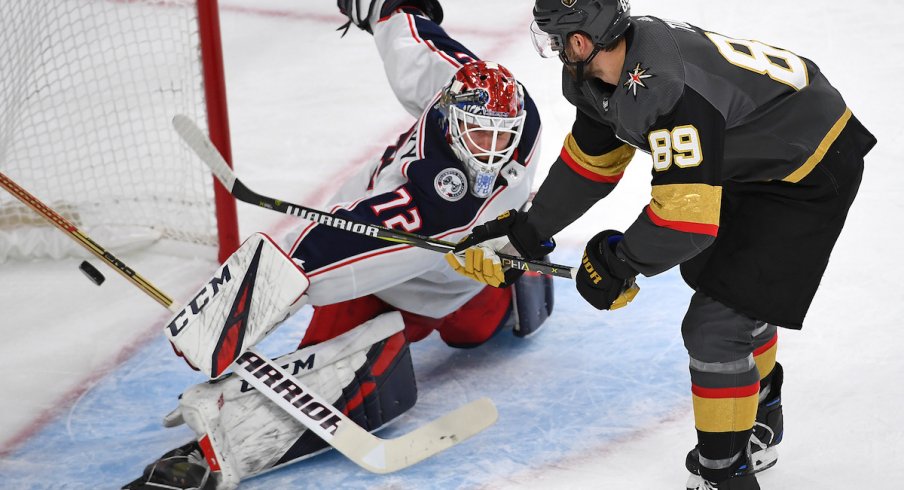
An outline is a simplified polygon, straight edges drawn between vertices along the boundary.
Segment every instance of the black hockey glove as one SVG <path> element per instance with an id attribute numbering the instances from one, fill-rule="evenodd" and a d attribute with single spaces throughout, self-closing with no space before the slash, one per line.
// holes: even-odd
<path id="1" fill-rule="evenodd" d="M 555 247 L 554 240 L 541 238 L 536 229 L 531 225 L 527 223 L 527 213 L 517 211 L 513 209 L 499 215 L 496 219 L 482 224 L 472 229 L 470 234 L 457 244 L 454 251 L 459 252 L 490 239 L 506 236 L 511 244 L 522 257 L 535 260 L 541 259 L 551 253 Z"/>
<path id="2" fill-rule="evenodd" d="M 343 36 L 346 34 L 351 24 L 355 24 L 359 28 L 373 34 L 371 21 L 380 19 L 389 15 L 399 7 L 412 7 L 418 9 L 438 25 L 443 21 L 443 10 L 438 0 L 336 0 L 339 11 L 349 19 L 347 23 L 341 26 L 338 30 L 343 30 Z M 379 15 L 374 12 L 375 8 L 379 8 Z"/>
<path id="3" fill-rule="evenodd" d="M 639 291 L 639 287 L 634 283 L 637 272 L 630 265 L 618 258 L 615 252 L 616 247 L 623 237 L 622 233 L 614 230 L 606 230 L 593 237 L 587 244 L 581 265 L 575 278 L 577 290 L 586 301 L 599 310 L 614 310 L 627 305 Z"/>

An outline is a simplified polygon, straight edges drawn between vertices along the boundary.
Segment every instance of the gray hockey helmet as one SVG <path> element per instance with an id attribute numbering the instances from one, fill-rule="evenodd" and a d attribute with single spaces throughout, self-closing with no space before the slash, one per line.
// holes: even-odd
<path id="1" fill-rule="evenodd" d="M 607 46 L 621 37 L 630 25 L 630 7 L 629 0 L 536 0 L 533 11 L 534 21 L 535 44 L 542 56 L 548 56 L 561 50 L 569 34 L 580 31 L 588 35 L 597 46 Z M 549 39 L 541 41 L 536 36 L 538 30 L 547 35 Z"/>

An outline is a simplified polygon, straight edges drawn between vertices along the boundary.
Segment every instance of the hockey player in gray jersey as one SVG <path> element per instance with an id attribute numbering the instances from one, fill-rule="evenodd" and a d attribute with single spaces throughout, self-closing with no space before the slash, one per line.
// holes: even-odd
<path id="1" fill-rule="evenodd" d="M 651 16 L 630 17 L 628 0 L 536 0 L 532 30 L 536 47 L 544 57 L 558 56 L 563 64 L 563 95 L 576 109 L 576 118 L 560 154 L 527 213 L 511 212 L 475 229 L 459 249 L 482 247 L 483 256 L 493 256 L 483 240 L 506 235 L 523 256 L 535 257 L 549 252 L 550 238 L 611 192 L 638 148 L 652 156 L 652 199 L 625 233 L 606 229 L 589 240 L 576 280 L 577 290 L 591 305 L 604 310 L 625 306 L 638 292 L 635 275 L 653 276 L 679 264 L 685 280 L 695 291 L 681 327 L 689 357 L 697 440 L 685 463 L 692 474 L 686 488 L 759 489 L 754 474 L 776 463 L 775 447 L 783 437 L 781 394 L 783 370 L 776 361 L 777 327 L 800 329 L 860 183 L 864 157 L 876 142 L 813 62 L 781 48 Z M 473 277 L 498 275 L 497 266 L 469 271 Z"/>
<path id="2" fill-rule="evenodd" d="M 448 240 L 460 240 L 474 226 L 512 207 L 523 207 L 531 192 L 540 128 L 540 117 L 530 96 L 504 66 L 481 59 L 438 26 L 444 14 L 437 0 L 338 0 L 339 11 L 352 23 L 372 34 L 390 84 L 401 104 L 416 118 L 412 126 L 367 167 L 345 182 L 328 206 L 332 215 L 350 222 L 369 223 Z M 276 359 L 281 366 L 366 430 L 374 431 L 412 407 L 418 397 L 408 345 L 436 331 L 444 342 L 455 347 L 475 347 L 506 328 L 522 338 L 537 330 L 551 311 L 551 281 L 548 277 L 507 275 L 501 279 L 514 284 L 509 289 L 494 288 L 457 275 L 440 254 L 392 241 L 380 240 L 313 223 L 302 223 L 278 254 L 289 256 L 299 293 L 290 297 L 292 311 L 307 302 L 315 311 L 297 351 Z M 325 442 L 235 375 L 190 387 L 180 398 L 179 407 L 165 418 L 166 425 L 188 424 L 198 439 L 163 456 L 126 488 L 230 489 L 248 478 L 328 449 Z M 226 334 L 179 342 L 180 354 L 188 360 L 210 359 L 209 346 Z M 250 320 L 240 339 L 217 351 L 216 376 L 232 364 L 233 356 L 220 361 L 224 352 L 231 353 L 255 331 Z M 186 338 L 185 327 L 179 326 L 171 338 Z M 286 287 L 268 282 L 268 286 L 285 294 Z M 275 291 L 262 291 L 258 296 L 275 297 Z M 257 237 L 261 247 L 273 242 Z M 265 321 L 259 331 L 273 329 Z"/>

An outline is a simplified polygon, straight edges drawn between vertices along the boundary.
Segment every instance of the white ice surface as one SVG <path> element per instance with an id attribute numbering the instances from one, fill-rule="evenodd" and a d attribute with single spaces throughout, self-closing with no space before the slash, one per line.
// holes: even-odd
<path id="1" fill-rule="evenodd" d="M 863 184 L 802 332 L 781 331 L 779 357 L 787 372 L 784 396 L 786 431 L 777 466 L 759 478 L 764 489 L 895 489 L 904 483 L 904 451 L 901 318 L 904 311 L 900 254 L 902 218 L 900 153 L 895 149 L 904 144 L 900 90 L 904 72 L 904 3 L 878 0 L 856 2 L 697 0 L 635 0 L 632 12 L 685 20 L 732 36 L 752 38 L 791 50 L 815 60 L 880 143 L 868 157 Z M 682 459 L 694 440 L 686 362 L 678 330 L 688 292 L 674 272 L 640 282 L 642 293 L 627 310 L 601 314 L 582 303 L 567 281 L 557 281 L 557 310 L 543 332 L 524 342 L 505 334 L 474 351 L 452 351 L 433 338 L 413 347 L 421 400 L 386 433 L 402 433 L 468 400 L 487 394 L 500 406 L 500 423 L 471 441 L 401 473 L 382 477 L 369 475 L 333 453 L 249 482 L 248 489 L 296 486 L 379 488 L 681 488 L 685 477 Z M 182 387 L 199 379 L 176 361 L 157 332 L 169 313 L 110 270 L 101 289 L 87 282 L 73 261 L 0 264 L 0 364 L 5 374 L 0 385 L 0 488 L 112 488 L 138 475 L 145 463 L 187 438 L 185 429 L 163 430 L 158 423 Z M 354 30 L 339 40 L 334 2 L 220 0 L 235 169 L 253 190 L 315 206 L 322 203 L 343 177 L 374 156 L 410 123 L 410 117 L 395 103 L 368 35 Z M 573 110 L 560 95 L 558 62 L 537 57 L 526 34 L 532 2 L 525 0 L 445 0 L 446 28 L 479 54 L 509 66 L 536 99 L 545 123 L 543 165 L 551 164 L 572 121 Z M 581 243 L 600 228 L 626 228 L 648 199 L 649 161 L 641 154 L 616 191 L 560 236 L 558 262 L 575 263 Z M 176 299 L 185 300 L 213 269 L 213 264 L 148 254 L 128 254 L 124 260 Z M 279 237 L 296 221 L 240 203 L 241 235 L 264 229 Z M 306 309 L 268 345 L 274 355 L 290 347 L 305 326 Z"/>

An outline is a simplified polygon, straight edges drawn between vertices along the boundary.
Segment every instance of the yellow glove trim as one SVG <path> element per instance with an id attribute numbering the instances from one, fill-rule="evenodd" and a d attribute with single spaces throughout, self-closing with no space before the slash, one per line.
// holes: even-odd
<path id="1" fill-rule="evenodd" d="M 615 299 L 610 307 L 610 311 L 618 309 L 628 305 L 636 296 L 641 288 L 635 284 L 637 283 L 633 283 L 627 288 Z"/>

